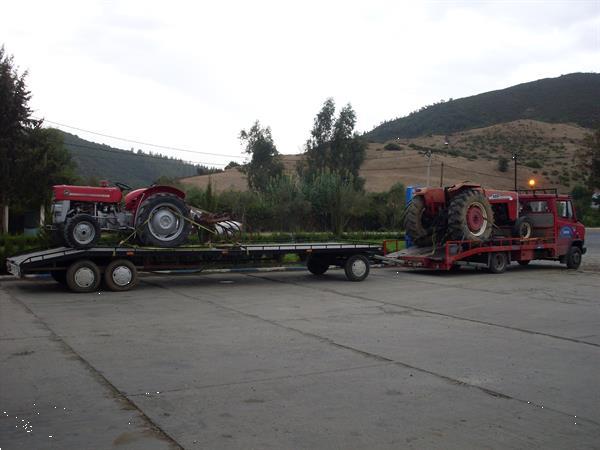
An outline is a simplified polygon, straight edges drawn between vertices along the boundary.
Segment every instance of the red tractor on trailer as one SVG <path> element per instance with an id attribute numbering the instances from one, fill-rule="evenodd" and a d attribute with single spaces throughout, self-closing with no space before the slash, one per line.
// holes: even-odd
<path id="1" fill-rule="evenodd" d="M 408 266 L 448 270 L 462 266 L 485 267 L 496 273 L 503 272 L 512 260 L 524 265 L 535 259 L 557 260 L 571 268 L 578 268 L 585 250 L 585 226 L 578 221 L 570 196 L 558 194 L 555 189 L 504 191 L 485 189 L 478 184 L 465 183 L 444 188 L 426 188 L 417 190 L 415 196 L 407 208 L 405 219 L 406 232 L 417 245 L 406 250 L 389 252 L 391 241 L 384 242 L 384 256 L 380 257 L 384 262 Z"/>
<path id="2" fill-rule="evenodd" d="M 154 185 L 150 187 L 135 190 L 123 183 L 116 182 L 114 187 L 109 187 L 108 182 L 103 181 L 101 187 L 58 185 L 53 187 L 52 220 L 50 228 L 54 233 L 57 241 L 69 247 L 80 249 L 92 248 L 96 245 L 102 231 L 124 232 L 135 235 L 135 240 L 142 245 L 167 248 L 177 247 L 186 241 L 193 224 L 199 224 L 204 227 L 208 227 L 217 234 L 233 235 L 241 230 L 241 223 L 230 220 L 227 216 L 216 216 L 185 204 L 185 192 L 170 186 Z"/>

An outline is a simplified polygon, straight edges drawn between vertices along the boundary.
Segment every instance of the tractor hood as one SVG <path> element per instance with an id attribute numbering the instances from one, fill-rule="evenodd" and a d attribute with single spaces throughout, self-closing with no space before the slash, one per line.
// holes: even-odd
<path id="1" fill-rule="evenodd" d="M 115 187 L 94 187 L 86 186 L 64 185 L 55 185 L 53 188 L 53 193 L 55 201 L 61 201 L 65 200 L 102 203 L 117 203 L 121 201 L 122 195 L 121 191 Z"/>

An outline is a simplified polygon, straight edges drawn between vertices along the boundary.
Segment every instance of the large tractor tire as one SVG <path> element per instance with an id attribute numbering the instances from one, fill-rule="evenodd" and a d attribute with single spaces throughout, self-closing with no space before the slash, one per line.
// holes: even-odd
<path id="1" fill-rule="evenodd" d="M 493 212 L 490 204 L 483 192 L 472 189 L 467 189 L 455 196 L 451 201 L 448 210 L 448 237 L 452 240 L 464 240 L 485 241 L 489 239 L 492 233 L 494 221 Z"/>
<path id="2" fill-rule="evenodd" d="M 158 193 L 149 197 L 143 201 L 139 208 L 136 221 L 137 239 L 143 245 L 168 248 L 179 246 L 185 242 L 190 232 L 191 224 L 189 221 L 190 217 L 190 211 L 183 200 L 177 196 L 169 193 Z"/>
<path id="3" fill-rule="evenodd" d="M 425 202 L 423 196 L 415 196 L 408 205 L 404 220 L 404 226 L 406 234 L 411 238 L 415 246 L 420 247 L 432 246 L 432 241 L 433 227 L 427 219 L 426 213 Z"/>

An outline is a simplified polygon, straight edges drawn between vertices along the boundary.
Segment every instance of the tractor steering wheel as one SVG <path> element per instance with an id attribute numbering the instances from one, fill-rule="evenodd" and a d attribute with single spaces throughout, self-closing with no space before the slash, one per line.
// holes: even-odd
<path id="1" fill-rule="evenodd" d="M 126 184 L 118 182 L 114 182 L 114 185 L 117 187 L 122 191 L 131 191 L 133 188 Z"/>

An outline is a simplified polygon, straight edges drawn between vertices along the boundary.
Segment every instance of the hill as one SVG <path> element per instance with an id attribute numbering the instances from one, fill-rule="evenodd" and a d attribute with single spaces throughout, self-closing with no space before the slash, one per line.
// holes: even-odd
<path id="1" fill-rule="evenodd" d="M 365 187 L 368 192 L 380 192 L 388 190 L 393 184 L 400 182 L 406 185 L 426 185 L 428 160 L 426 153 L 431 150 L 432 158 L 430 184 L 439 185 L 443 165 L 443 184 L 447 185 L 467 180 L 478 182 L 485 186 L 512 189 L 514 185 L 512 160 L 506 173 L 498 169 L 498 159 L 503 156 L 510 160 L 514 150 L 519 152 L 518 178 L 520 187 L 526 187 L 528 179 L 532 177 L 536 179 L 539 187 L 557 188 L 563 192 L 569 192 L 579 180 L 579 174 L 574 164 L 574 154 L 581 147 L 583 138 L 591 131 L 575 125 L 553 124 L 531 120 L 520 120 L 507 123 L 444 135 L 434 135 L 416 138 L 398 139 L 385 143 L 370 143 L 359 174 L 366 180 Z M 185 185 L 205 188 L 210 180 L 216 191 L 233 190 L 247 190 L 246 177 L 235 167 L 218 174 L 182 178 L 181 182 Z M 292 173 L 301 155 L 283 155 L 282 159 L 287 172 Z"/>
<path id="2" fill-rule="evenodd" d="M 554 78 L 547 78 L 473 96 L 443 102 L 425 107 L 407 116 L 385 122 L 368 132 L 365 137 L 374 142 L 383 142 L 397 138 L 412 138 L 434 134 L 445 135 L 474 128 L 478 128 L 523 119 L 529 119 L 552 123 L 570 123 L 589 128 L 600 126 L 600 73 L 574 73 Z"/>
<path id="3" fill-rule="evenodd" d="M 188 177 L 202 173 L 207 173 L 212 170 L 203 166 L 199 166 L 176 159 L 157 155 L 150 155 L 143 153 L 114 148 L 107 145 L 91 142 L 69 133 L 61 131 L 64 137 L 64 144 L 71 154 L 77 166 L 77 174 L 86 182 L 91 178 L 125 182 L 135 188 L 150 185 L 161 177 L 174 178 Z"/>

